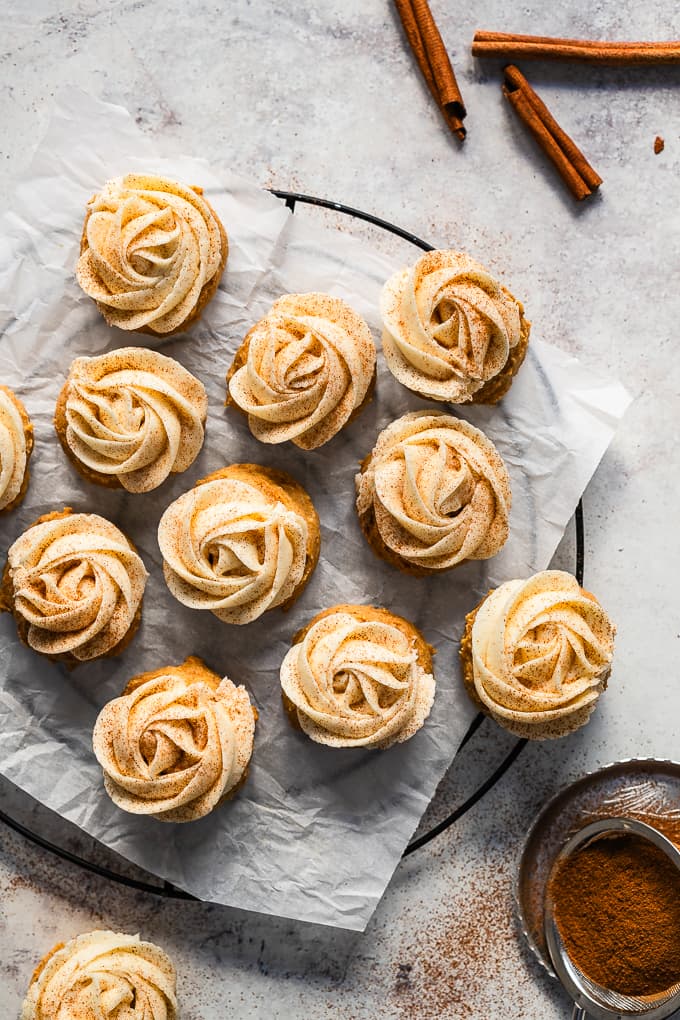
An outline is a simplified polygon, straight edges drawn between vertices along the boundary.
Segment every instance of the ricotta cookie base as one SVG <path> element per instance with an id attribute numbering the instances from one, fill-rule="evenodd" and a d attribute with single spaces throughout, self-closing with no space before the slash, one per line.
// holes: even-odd
<path id="1" fill-rule="evenodd" d="M 0 514 L 6 513 L 15 509 L 22 503 L 27 491 L 30 478 L 29 463 L 34 445 L 34 427 L 22 402 L 10 388 L 0 383 L 0 388 L 9 398 L 21 417 L 24 432 L 26 452 L 26 463 L 23 480 L 18 494 L 10 503 L 0 510 Z"/>
<path id="2" fill-rule="evenodd" d="M 20 614 L 15 612 L 14 595 L 14 588 L 10 572 L 9 562 L 7 559 L 0 584 L 0 612 L 5 611 L 10 612 L 14 617 L 19 637 L 22 643 L 33 652 L 50 661 L 57 662 L 63 662 L 71 669 L 85 662 L 95 662 L 99 658 L 108 658 L 118 655 L 126 649 L 134 637 L 141 623 L 143 598 L 124 637 L 112 648 L 102 655 L 89 660 L 80 660 L 70 653 L 66 653 L 59 655 L 46 655 L 31 647 L 27 638 L 29 625 Z M 22 534 L 36 526 L 49 521 L 62 519 L 71 515 L 75 512 L 70 507 L 66 507 L 61 511 L 54 511 L 41 516 L 24 530 Z M 120 531 L 133 551 L 137 552 L 136 546 Z"/>
<path id="3" fill-rule="evenodd" d="M 204 309 L 216 293 L 226 265 L 229 251 L 228 238 L 223 224 L 212 206 L 205 197 L 203 190 L 200 186 L 189 184 L 189 188 L 202 198 L 212 213 L 220 233 L 222 258 L 220 264 L 211 280 L 207 281 L 200 293 L 195 306 L 188 316 L 173 330 L 166 332 L 158 332 L 149 325 L 128 332 L 147 334 L 162 339 L 172 336 L 185 330 L 199 320 Z M 87 238 L 87 226 L 92 210 L 88 207 L 86 212 L 80 244 L 80 256 L 89 248 Z M 105 309 L 99 302 L 95 302 L 104 318 L 106 319 Z M 95 193 L 90 200 L 92 202 L 97 198 L 99 193 Z"/>

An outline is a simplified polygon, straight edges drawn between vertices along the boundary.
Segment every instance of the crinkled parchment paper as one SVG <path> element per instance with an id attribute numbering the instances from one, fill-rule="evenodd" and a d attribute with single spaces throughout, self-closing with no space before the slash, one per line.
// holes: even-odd
<path id="1" fill-rule="evenodd" d="M 0 618 L 0 769 L 17 785 L 130 860 L 206 900 L 350 929 L 363 930 L 474 713 L 459 683 L 456 646 L 465 614 L 491 585 L 545 568 L 629 401 L 621 385 L 595 378 L 570 357 L 541 343 L 536 323 L 527 361 L 501 407 L 459 412 L 489 433 L 509 466 L 514 496 L 509 542 L 495 560 L 466 565 L 437 579 L 411 579 L 378 561 L 361 536 L 353 507 L 355 470 L 382 427 L 407 410 L 429 406 L 396 383 L 380 361 L 377 397 L 356 422 L 328 445 L 314 452 L 261 445 L 250 436 L 244 418 L 224 409 L 225 371 L 246 331 L 280 293 L 320 290 L 344 297 L 365 317 L 379 340 L 378 298 L 381 285 L 397 265 L 350 235 L 312 227 L 275 197 L 228 173 L 218 174 L 197 158 L 162 160 L 126 111 L 76 93 L 61 101 L 0 230 L 0 381 L 18 390 L 37 428 L 31 485 L 23 507 L 0 520 L 1 553 L 40 514 L 65 505 L 110 517 L 135 542 L 150 573 L 141 630 L 129 648 L 115 660 L 82 665 L 72 672 L 45 661 L 19 643 L 11 617 Z M 73 357 L 150 341 L 109 328 L 76 284 L 74 274 L 85 203 L 106 179 L 133 169 L 157 171 L 203 186 L 227 228 L 231 249 L 225 277 L 199 326 L 162 346 L 205 383 L 210 398 L 206 445 L 192 468 L 148 495 L 130 495 L 87 484 L 67 463 L 52 429 L 55 400 Z M 199 822 L 175 826 L 125 814 L 108 799 L 90 745 L 97 711 L 137 673 L 182 660 L 189 654 L 199 654 L 216 670 L 246 685 L 260 712 L 250 776 L 238 797 Z M 222 624 L 211 614 L 185 609 L 169 595 L 163 580 L 155 530 L 163 509 L 199 478 L 231 461 L 270 463 L 292 472 L 310 491 L 322 521 L 322 557 L 312 581 L 289 614 L 274 611 L 244 628 Z M 437 696 L 431 718 L 413 740 L 386 751 L 328 750 L 290 729 L 281 706 L 277 671 L 294 632 L 319 610 L 341 601 L 383 605 L 415 622 L 436 647 Z"/>

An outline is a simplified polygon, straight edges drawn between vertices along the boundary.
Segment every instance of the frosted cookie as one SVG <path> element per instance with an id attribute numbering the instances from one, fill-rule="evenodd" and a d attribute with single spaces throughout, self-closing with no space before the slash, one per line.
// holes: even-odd
<path id="1" fill-rule="evenodd" d="M 98 716 L 93 733 L 94 752 L 103 770 L 106 791 L 117 806 L 130 813 L 148 815 L 167 822 L 188 822 L 205 816 L 219 804 L 233 796 L 245 781 L 252 752 L 257 711 L 253 708 L 245 688 L 215 674 L 198 658 L 190 657 L 181 664 L 138 675 L 129 682 L 122 695 L 106 704 Z"/>
<path id="2" fill-rule="evenodd" d="M 421 728 L 431 710 L 435 691 L 432 663 L 433 650 L 416 627 L 406 620 L 384 609 L 355 605 L 340 605 L 320 613 L 297 635 L 281 666 L 282 698 L 290 721 L 316 742 L 333 747 L 385 748 L 410 738 Z"/>
<path id="3" fill-rule="evenodd" d="M 191 465 L 202 448 L 208 403 L 204 385 L 176 361 L 152 350 L 130 346 L 96 357 L 80 357 L 73 362 L 57 402 L 54 427 L 65 453 L 87 481 L 132 492 L 148 492 L 162 484 L 170 474 L 180 473 Z"/>
<path id="4" fill-rule="evenodd" d="M 0 512 L 7 512 L 16 508 L 22 501 L 28 488 L 29 476 L 28 466 L 34 443 L 33 436 L 33 426 L 23 404 L 13 391 L 4 385 L 0 385 Z"/>
<path id="5" fill-rule="evenodd" d="M 512 580 L 491 591 L 477 608 L 468 614 L 460 652 L 464 682 L 469 695 L 477 706 L 514 734 L 532 739 L 560 737 L 581 727 L 588 721 L 609 678 L 613 656 L 615 628 L 594 595 L 581 588 L 574 576 L 562 571 L 548 569 L 525 580 Z"/>
<path id="6" fill-rule="evenodd" d="M 423 397 L 453 403 L 496 403 L 506 393 L 526 354 L 531 324 L 524 318 L 522 304 L 479 263 L 464 254 L 448 250 L 427 252 L 413 265 L 394 274 L 383 287 L 380 304 L 384 328 L 382 338 L 383 350 L 389 368 L 398 381 Z"/>
<path id="7" fill-rule="evenodd" d="M 370 398 L 375 384 L 376 362 L 375 346 L 368 325 L 343 300 L 326 294 L 312 293 L 283 296 L 277 300 L 267 315 L 252 328 L 237 352 L 227 377 L 228 391 L 227 401 L 247 416 L 250 430 L 257 439 L 265 443 L 291 442 L 305 450 L 314 449 L 326 443 L 359 414 Z"/>
<path id="8" fill-rule="evenodd" d="M 158 535 L 166 582 L 173 596 L 190 608 L 212 611 L 223 623 L 248 624 L 270 609 L 290 607 L 305 587 L 318 561 L 320 542 L 319 520 L 311 500 L 305 490 L 289 474 L 253 464 L 229 465 L 203 479 L 171 504 L 160 519 Z"/>
<path id="9" fill-rule="evenodd" d="M 108 324 L 124 330 L 140 331 L 162 337 L 184 330 L 198 319 L 217 290 L 228 256 L 228 241 L 223 226 L 199 187 L 185 185 L 165 177 L 149 174 L 131 173 L 108 181 L 88 203 L 76 273 L 79 285 L 96 303 Z"/>
<path id="10" fill-rule="evenodd" d="M 407 573 L 418 575 L 436 574 L 454 567 L 465 560 L 490 558 L 502 548 L 508 536 L 508 518 L 511 505 L 510 483 L 506 467 L 492 442 L 478 429 L 466 422 L 440 411 L 409 412 L 390 424 L 379 436 L 373 451 L 363 462 L 356 478 L 357 510 L 361 527 L 371 547 L 383 559 Z"/>
<path id="11" fill-rule="evenodd" d="M 35 651 L 49 658 L 74 664 L 116 654 L 127 646 L 139 626 L 144 590 L 148 574 L 140 557 L 124 534 L 112 523 L 97 514 L 77 513 L 67 509 L 42 516 L 10 546 L 0 594 L 0 607 L 13 613 L 21 640 Z"/>
<path id="12" fill-rule="evenodd" d="M 175 968 L 166 953 L 156 945 L 140 940 L 139 936 L 105 931 L 93 931 L 56 945 L 44 958 L 35 970 L 22 1009 L 20 1020 L 93 1020 L 97 1018 L 119 1017 L 128 1020 L 178 1020 Z"/>

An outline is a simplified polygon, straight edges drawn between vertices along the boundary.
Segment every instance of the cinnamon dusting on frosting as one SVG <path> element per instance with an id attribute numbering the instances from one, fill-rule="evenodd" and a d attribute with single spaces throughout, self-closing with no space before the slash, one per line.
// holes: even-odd
<path id="1" fill-rule="evenodd" d="M 21 535 L 10 548 L 3 586 L 3 607 L 13 611 L 20 635 L 31 648 L 49 657 L 78 662 L 117 653 L 133 633 L 139 621 L 143 594 L 148 574 L 141 559 L 125 536 L 115 525 L 96 514 L 74 513 L 67 507 L 63 512 L 46 515 Z"/>
<path id="2" fill-rule="evenodd" d="M 139 937 L 108 931 L 94 931 L 55 946 L 36 969 L 22 1008 L 21 1020 L 90 1020 L 119 1017 L 128 1020 L 177 1020 L 176 975 L 174 966 L 164 951 L 152 943 L 140 941 Z"/>
<path id="3" fill-rule="evenodd" d="M 243 686 L 236 687 L 228 678 L 221 679 L 195 657 L 189 657 L 183 664 L 140 675 L 130 682 L 122 696 L 107 703 L 99 714 L 93 733 L 94 752 L 103 770 L 106 790 L 117 806 L 130 813 L 150 815 L 162 821 L 188 822 L 205 816 L 239 787 L 245 778 L 252 751 L 256 713 Z"/>
<path id="4" fill-rule="evenodd" d="M 434 698 L 435 682 L 432 673 L 432 651 L 416 628 L 407 621 L 385 610 L 363 606 L 341 605 L 318 614 L 296 638 L 281 666 L 281 681 L 284 703 L 302 730 L 314 741 L 334 747 L 358 747 L 385 748 L 408 739 L 420 729 L 430 712 Z"/>
<path id="5" fill-rule="evenodd" d="M 55 426 L 65 451 L 84 475 L 91 481 L 125 488 L 128 492 L 148 492 L 162 484 L 170 474 L 184 471 L 192 464 L 202 447 L 207 409 L 207 397 L 204 385 L 176 361 L 152 350 L 133 347 L 120 349 L 97 357 L 79 357 L 73 363 L 57 404 Z"/>
<path id="6" fill-rule="evenodd" d="M 89 202 L 76 273 L 81 288 L 96 301 L 107 322 L 121 329 L 142 331 L 165 336 L 185 328 L 197 318 L 216 290 L 227 258 L 228 244 L 224 228 L 199 187 L 190 187 L 158 175 L 132 173 L 109 181 Z"/>
<path id="7" fill-rule="evenodd" d="M 482 432 L 466 422 L 441 412 L 409 412 L 389 425 L 379 436 L 373 451 L 356 477 L 357 509 L 363 530 L 378 554 L 407 572 L 424 574 L 449 569 L 468 559 L 486 559 L 496 554 L 507 540 L 511 493 L 507 470 L 495 447 Z"/>
<path id="8" fill-rule="evenodd" d="M 283 296 L 276 301 L 267 315 L 250 330 L 227 376 L 229 400 L 248 416 L 249 427 L 256 438 L 265 443 L 280 443 L 289 440 L 304 450 L 315 449 L 332 439 L 361 409 L 370 396 L 375 378 L 376 355 L 374 343 L 368 325 L 343 300 L 325 294 L 311 293 Z"/>
<path id="9" fill-rule="evenodd" d="M 461 655 L 466 685 L 479 706 L 506 728 L 519 736 L 541 739 L 563 736 L 586 723 L 607 683 L 613 657 L 615 628 L 595 597 L 581 588 L 573 576 L 563 571 L 546 570 L 526 579 L 509 581 L 492 591 L 470 616 L 461 647 Z"/>
<path id="10" fill-rule="evenodd" d="M 303 488 L 285 473 L 255 465 L 230 465 L 203 480 L 172 503 L 161 517 L 158 534 L 166 581 L 172 594 L 187 607 L 212 611 L 223 622 L 246 625 L 274 607 L 287 608 L 304 587 L 316 564 L 319 552 L 319 523 L 312 502 Z"/>
<path id="11" fill-rule="evenodd" d="M 506 392 L 526 350 L 530 326 L 524 318 L 522 305 L 492 277 L 486 268 L 467 255 L 448 250 L 425 253 L 412 267 L 396 272 L 383 287 L 380 304 L 384 327 L 382 342 L 388 366 L 399 382 L 426 398 L 457 403 L 472 401 L 494 403 Z"/>

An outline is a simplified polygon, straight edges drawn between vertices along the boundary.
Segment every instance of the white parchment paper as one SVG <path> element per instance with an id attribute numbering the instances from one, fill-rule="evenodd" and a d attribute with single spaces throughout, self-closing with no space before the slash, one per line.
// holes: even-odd
<path id="1" fill-rule="evenodd" d="M 365 317 L 379 341 L 378 297 L 382 283 L 398 265 L 351 236 L 320 229 L 291 214 L 278 199 L 230 173 L 216 173 L 197 158 L 161 159 L 125 110 L 71 92 L 58 103 L 48 131 L 0 227 L 0 380 L 20 393 L 37 428 L 30 489 L 21 509 L 0 519 L 0 553 L 40 514 L 68 505 L 111 518 L 135 542 L 150 573 L 140 632 L 121 657 L 65 670 L 21 646 L 9 615 L 0 618 L 0 770 L 17 785 L 133 862 L 206 900 L 351 929 L 364 929 L 474 713 L 460 685 L 456 651 L 464 615 L 491 585 L 545 568 L 629 401 L 621 385 L 595 377 L 564 354 L 543 344 L 535 322 L 527 360 L 502 406 L 458 412 L 488 432 L 509 466 L 514 497 L 509 542 L 491 562 L 466 565 L 440 578 L 411 579 L 375 558 L 360 533 L 354 510 L 354 473 L 382 427 L 407 410 L 429 406 L 393 381 L 380 359 L 377 397 L 356 422 L 328 445 L 312 453 L 260 444 L 252 438 L 242 417 L 224 409 L 225 372 L 246 331 L 281 293 L 321 290 L 343 297 Z M 128 345 L 159 342 L 109 328 L 73 278 L 85 203 L 106 179 L 133 169 L 155 170 L 204 187 L 225 225 L 231 242 L 228 266 L 219 291 L 196 328 L 162 346 L 207 385 L 209 413 L 205 447 L 192 468 L 148 495 L 130 495 L 87 484 L 67 463 L 51 427 L 55 401 L 72 358 Z M 247 686 L 260 712 L 249 780 L 237 798 L 198 823 L 169 825 L 123 813 L 107 798 L 90 743 L 97 711 L 137 673 L 181 661 L 190 653 L 202 656 L 212 668 Z M 228 463 L 242 460 L 275 465 L 293 473 L 310 491 L 322 521 L 322 559 L 307 589 L 288 615 L 275 610 L 246 627 L 230 626 L 176 603 L 164 585 L 156 536 L 158 519 L 167 505 L 202 476 Z M 384 752 L 323 749 L 291 729 L 281 708 L 278 669 L 294 632 L 319 610 L 339 602 L 381 604 L 415 622 L 436 647 L 437 696 L 431 717 L 413 740 Z M 531 318 L 531 294 L 522 295 Z"/>

